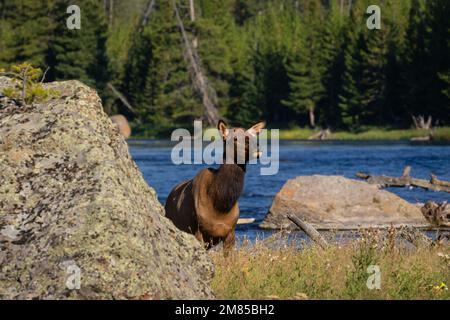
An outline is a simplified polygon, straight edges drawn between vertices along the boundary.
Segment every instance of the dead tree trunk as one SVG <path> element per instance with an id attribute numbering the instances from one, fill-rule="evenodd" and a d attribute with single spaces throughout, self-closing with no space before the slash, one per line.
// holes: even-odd
<path id="1" fill-rule="evenodd" d="M 107 87 L 115 94 L 130 111 L 135 115 L 136 115 L 136 113 L 135 111 L 124 95 L 116 89 L 112 83 L 107 83 Z"/>
<path id="2" fill-rule="evenodd" d="M 114 12 L 114 0 L 109 0 L 109 26 L 112 26 L 113 22 Z"/>
<path id="3" fill-rule="evenodd" d="M 312 107 L 310 108 L 309 109 L 309 117 L 310 125 L 313 129 L 314 128 L 316 127 L 315 120 L 314 108 Z"/>
<path id="4" fill-rule="evenodd" d="M 194 0 L 189 0 L 190 6 L 190 16 L 191 22 L 195 22 L 196 18 L 195 11 L 195 7 Z M 192 45 L 195 51 L 197 49 L 198 45 L 198 38 L 196 37 L 194 37 L 192 41 Z"/>
<path id="5" fill-rule="evenodd" d="M 425 117 L 422 115 L 418 115 L 420 116 L 412 116 L 412 118 L 415 128 L 418 129 L 430 130 L 432 127 L 432 118 L 430 115 L 425 122 Z"/>
<path id="6" fill-rule="evenodd" d="M 400 177 L 379 176 L 371 175 L 367 173 L 360 172 L 355 175 L 358 177 L 367 180 L 369 183 L 378 185 L 381 187 L 403 187 L 410 186 L 423 188 L 428 190 L 450 192 L 450 182 L 443 181 L 439 180 L 433 175 L 429 181 L 422 179 L 417 179 L 410 176 L 411 167 L 407 166 L 404 170 L 403 175 Z"/>
<path id="7" fill-rule="evenodd" d="M 195 20 L 195 9 L 194 0 L 189 0 L 190 8 L 190 17 L 192 22 L 196 21 Z"/>
<path id="8" fill-rule="evenodd" d="M 144 14 L 143 14 L 139 25 L 138 34 L 141 33 L 147 24 L 149 20 L 151 13 L 153 10 L 155 4 L 155 0 L 149 0 L 147 3 L 146 8 Z"/>
<path id="9" fill-rule="evenodd" d="M 289 220 L 290 220 L 302 230 L 316 243 L 321 247 L 324 249 L 328 247 L 328 243 L 327 242 L 317 230 L 308 223 L 302 220 L 296 216 L 291 214 L 288 214 L 287 216 Z"/>
<path id="10" fill-rule="evenodd" d="M 205 118 L 210 125 L 215 126 L 219 120 L 219 114 L 216 106 L 217 104 L 217 95 L 214 89 L 210 86 L 206 77 L 201 67 L 200 60 L 196 51 L 189 40 L 177 7 L 176 0 L 172 1 L 176 17 L 181 33 L 183 41 L 185 58 L 188 64 L 192 80 L 195 88 L 201 96 L 203 105 L 205 109 Z"/>

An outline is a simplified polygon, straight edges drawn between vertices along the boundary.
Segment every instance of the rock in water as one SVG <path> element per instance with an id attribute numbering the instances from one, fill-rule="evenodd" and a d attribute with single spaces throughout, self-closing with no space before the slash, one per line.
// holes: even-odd
<path id="1" fill-rule="evenodd" d="M 117 125 L 119 132 L 123 135 L 125 139 L 128 139 L 131 135 L 131 129 L 129 125 L 128 121 L 125 116 L 121 115 L 122 114 L 118 114 L 110 117 L 112 122 Z"/>
<path id="2" fill-rule="evenodd" d="M 428 225 L 418 207 L 387 191 L 379 190 L 375 185 L 371 185 L 364 181 L 358 181 L 339 176 L 328 176 L 315 175 L 311 176 L 302 176 L 289 180 L 277 194 L 267 215 L 260 226 L 267 229 L 296 228 L 286 217 L 286 213 L 291 213 L 310 223 L 317 229 L 341 229 L 339 230 L 373 227 L 384 227 L 406 225 L 421 227 Z"/>
<path id="3" fill-rule="evenodd" d="M 193 236 L 181 232 L 167 219 L 153 189 L 147 185 L 129 153 L 127 144 L 104 112 L 99 98 L 95 91 L 76 80 L 45 85 L 59 92 L 58 97 L 44 103 L 31 106 L 0 105 L 0 299 L 62 299 L 66 298 L 103 299 L 213 298 L 210 283 L 213 273 L 212 262 Z M 8 83 L 7 79 L 0 78 L 0 92 Z"/>

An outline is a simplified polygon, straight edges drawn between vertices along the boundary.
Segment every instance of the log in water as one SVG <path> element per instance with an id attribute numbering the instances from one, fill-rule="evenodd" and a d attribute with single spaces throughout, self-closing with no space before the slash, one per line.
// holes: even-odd
<path id="1" fill-rule="evenodd" d="M 422 179 L 413 178 L 410 176 L 411 168 L 410 166 L 406 166 L 401 177 L 393 177 L 381 175 L 381 176 L 372 175 L 367 173 L 359 172 L 355 175 L 358 177 L 364 179 L 371 184 L 375 184 L 381 187 L 405 187 L 410 186 L 423 188 L 428 190 L 450 192 L 450 182 L 438 180 L 436 176 L 432 175 L 429 181 Z"/>

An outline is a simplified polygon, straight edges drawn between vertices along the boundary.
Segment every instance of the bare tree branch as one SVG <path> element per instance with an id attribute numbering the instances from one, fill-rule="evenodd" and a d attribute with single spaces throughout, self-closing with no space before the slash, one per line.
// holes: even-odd
<path id="1" fill-rule="evenodd" d="M 49 69 L 49 67 L 47 67 L 42 76 L 40 83 L 42 84 L 45 80 L 46 75 Z"/>
<path id="2" fill-rule="evenodd" d="M 306 222 L 302 220 L 297 216 L 293 214 L 288 214 L 287 217 L 290 220 L 302 230 L 316 243 L 322 248 L 325 249 L 328 247 L 328 243 L 322 236 L 313 226 Z"/>

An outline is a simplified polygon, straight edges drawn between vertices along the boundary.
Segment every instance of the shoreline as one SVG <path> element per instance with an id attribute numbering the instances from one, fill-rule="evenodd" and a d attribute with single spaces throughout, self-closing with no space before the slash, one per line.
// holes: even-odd
<path id="1" fill-rule="evenodd" d="M 356 141 L 393 141 L 404 142 L 408 141 L 421 143 L 438 142 L 450 142 L 450 126 L 445 127 L 439 127 L 432 130 L 432 139 L 423 141 L 419 140 L 415 141 L 411 139 L 416 138 L 420 138 L 427 137 L 431 133 L 427 130 L 411 129 L 389 129 L 373 127 L 358 132 L 344 131 L 340 131 L 332 132 L 330 137 L 323 140 L 309 139 L 309 138 L 320 131 L 306 128 L 279 129 L 279 136 L 280 140 L 291 141 L 299 140 L 300 141 L 331 141 Z M 169 135 L 160 135 L 151 133 L 151 128 L 143 128 L 137 129 L 132 123 L 132 130 L 133 132 L 130 138 L 132 140 L 169 140 Z"/>

